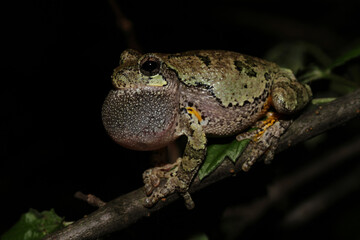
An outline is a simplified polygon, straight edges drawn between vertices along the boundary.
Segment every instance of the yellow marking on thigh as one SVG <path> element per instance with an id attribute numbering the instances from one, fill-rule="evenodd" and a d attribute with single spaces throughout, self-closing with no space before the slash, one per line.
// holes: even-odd
<path id="1" fill-rule="evenodd" d="M 189 113 L 195 115 L 199 122 L 203 121 L 202 120 L 201 114 L 194 108 L 192 107 L 186 107 L 186 108 L 188 112 Z"/>

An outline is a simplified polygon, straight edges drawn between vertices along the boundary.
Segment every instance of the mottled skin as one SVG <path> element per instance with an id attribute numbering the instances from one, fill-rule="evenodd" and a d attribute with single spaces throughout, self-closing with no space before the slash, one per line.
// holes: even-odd
<path id="1" fill-rule="evenodd" d="M 189 185 L 206 155 L 206 136 L 221 137 L 240 133 L 251 126 L 257 126 L 258 130 L 238 135 L 238 140 L 246 138 L 252 139 L 253 149 L 248 159 L 243 165 L 243 169 L 247 170 L 259 156 L 264 154 L 266 160 L 271 160 L 279 138 L 289 125 L 290 121 L 278 120 L 278 114 L 269 115 L 268 121 L 258 121 L 267 114 L 270 107 L 280 114 L 292 114 L 303 108 L 309 101 L 311 97 L 311 91 L 309 86 L 298 83 L 290 70 L 284 69 L 271 62 L 229 51 L 192 51 L 174 54 L 151 53 L 143 55 L 133 50 L 126 50 L 121 55 L 119 67 L 115 69 L 112 78 L 115 89 L 110 92 L 104 103 L 102 113 L 104 126 L 109 134 L 116 142 L 125 147 L 136 150 L 155 150 L 164 147 L 182 135 L 186 135 L 188 140 L 183 156 L 174 163 L 150 169 L 144 172 L 145 189 L 148 196 L 145 201 L 145 206 L 152 206 L 160 199 L 176 191 L 183 195 L 188 209 L 194 205 L 188 192 Z"/>

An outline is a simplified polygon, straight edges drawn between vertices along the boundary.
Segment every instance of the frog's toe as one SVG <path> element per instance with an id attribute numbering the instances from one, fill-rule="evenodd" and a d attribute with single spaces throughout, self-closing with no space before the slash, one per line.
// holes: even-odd
<path id="1" fill-rule="evenodd" d="M 147 207 L 151 207 L 162 198 L 166 195 L 163 194 L 162 195 L 158 188 L 151 187 L 151 191 L 147 192 L 146 185 L 145 186 L 145 191 L 147 195 L 147 196 L 144 201 L 144 206 Z"/>
<path id="2" fill-rule="evenodd" d="M 182 196 L 184 200 L 186 208 L 190 210 L 194 208 L 195 206 L 195 204 L 191 197 L 190 193 L 186 191 L 186 192 L 182 194 Z"/>
<path id="3" fill-rule="evenodd" d="M 249 151 L 245 153 L 247 157 L 242 165 L 242 170 L 246 172 L 250 170 L 251 167 L 257 160 L 259 158 L 266 152 L 267 148 L 267 146 L 261 141 L 257 141 L 259 142 L 251 142 L 248 147 Z"/>
<path id="4" fill-rule="evenodd" d="M 152 182 L 146 182 L 148 181 L 144 180 L 145 183 L 144 188 L 146 195 L 150 195 L 153 191 L 155 187 L 150 183 Z"/>
<path id="5" fill-rule="evenodd" d="M 153 191 L 155 189 L 159 186 L 162 180 L 163 179 L 167 179 L 171 173 L 177 167 L 178 163 L 176 162 L 177 163 L 167 164 L 163 166 L 157 167 L 156 167 L 146 170 L 143 174 L 143 179 L 145 186 L 145 191 L 147 195 L 150 195 Z"/>
<path id="6" fill-rule="evenodd" d="M 143 173 L 144 187 L 145 192 L 148 197 L 145 200 L 144 204 L 147 208 L 152 206 L 161 199 L 164 198 L 174 192 L 176 188 L 179 188 L 179 182 L 178 178 L 176 174 L 178 169 L 179 162 L 174 162 L 176 163 L 169 164 L 159 167 L 152 168 L 147 170 Z"/>
<path id="7" fill-rule="evenodd" d="M 265 155 L 264 159 L 264 163 L 266 164 L 270 164 L 273 158 L 274 158 L 275 152 L 277 148 L 279 141 L 275 141 L 264 154 Z"/>
<path id="8" fill-rule="evenodd" d="M 143 205 L 148 208 L 152 207 L 156 202 L 158 202 L 159 199 L 153 195 L 150 196 L 145 198 L 144 203 Z"/>
<path id="9" fill-rule="evenodd" d="M 253 139 L 258 133 L 259 132 L 261 131 L 257 129 L 253 131 L 250 131 L 241 133 L 236 136 L 237 141 L 241 141 L 247 139 Z"/>
<path id="10" fill-rule="evenodd" d="M 273 158 L 279 142 L 281 136 L 290 125 L 292 121 L 288 120 L 279 120 L 272 125 L 265 129 L 262 134 L 258 136 L 256 140 L 253 139 L 247 147 L 248 151 L 244 153 L 247 156 L 242 165 L 242 171 L 248 171 L 253 164 L 261 157 L 263 156 L 265 163 L 270 163 Z"/>
<path id="11" fill-rule="evenodd" d="M 176 187 L 178 186 L 177 182 L 177 178 L 172 177 L 170 178 L 163 178 L 158 186 L 155 187 L 151 186 L 151 191 L 147 198 L 145 198 L 144 206 L 147 207 L 151 207 L 155 204 L 160 200 L 175 192 Z M 145 184 L 145 192 L 147 192 L 146 186 Z"/>
<path id="12" fill-rule="evenodd" d="M 152 168 L 147 170 L 143 173 L 144 188 L 146 193 L 146 195 L 150 195 L 157 186 L 159 186 L 160 182 L 160 178 L 157 173 L 156 169 Z"/>

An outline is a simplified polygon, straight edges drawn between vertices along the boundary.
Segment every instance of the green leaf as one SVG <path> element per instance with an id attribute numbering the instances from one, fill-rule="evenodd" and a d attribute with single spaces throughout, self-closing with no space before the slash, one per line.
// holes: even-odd
<path id="1" fill-rule="evenodd" d="M 53 209 L 49 211 L 44 211 L 40 213 L 37 210 L 31 209 L 27 213 L 23 214 L 18 222 L 10 229 L 1 236 L 0 240 L 40 240 L 46 235 L 62 227 L 63 227 L 63 219 L 57 215 Z"/>
<path id="2" fill-rule="evenodd" d="M 337 67 L 343 65 L 349 61 L 355 58 L 360 57 L 360 45 L 358 45 L 347 52 L 335 60 L 329 67 L 329 69 L 332 69 Z"/>
<path id="3" fill-rule="evenodd" d="M 226 144 L 217 144 L 211 145 L 208 147 L 207 154 L 206 158 L 200 170 L 199 171 L 199 176 L 200 180 L 201 180 L 215 170 L 223 161 L 226 157 L 227 157 L 234 162 L 238 159 L 242 152 L 243 152 L 250 141 L 251 140 L 245 139 L 241 141 L 237 141 L 236 139 L 230 143 Z"/>
<path id="4" fill-rule="evenodd" d="M 307 72 L 301 74 L 297 79 L 302 83 L 309 83 L 313 81 L 323 79 L 324 77 L 327 73 L 323 70 L 315 66 L 310 68 L 306 71 Z"/>

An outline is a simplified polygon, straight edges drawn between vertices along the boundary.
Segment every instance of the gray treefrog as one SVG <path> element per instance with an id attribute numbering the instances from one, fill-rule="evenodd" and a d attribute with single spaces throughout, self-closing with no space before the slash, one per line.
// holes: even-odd
<path id="1" fill-rule="evenodd" d="M 144 204 L 149 208 L 161 199 L 177 191 L 184 197 L 186 206 L 190 209 L 195 206 L 187 190 L 206 155 L 207 137 L 221 137 L 239 134 L 252 126 L 257 126 L 257 130 L 240 134 L 237 139 L 252 138 L 253 149 L 247 160 L 243 165 L 243 170 L 248 170 L 255 160 L 263 154 L 267 161 L 272 159 L 279 138 L 289 125 L 290 120 L 284 120 L 280 116 L 292 114 L 303 108 L 313 96 L 309 87 L 298 82 L 291 71 L 280 67 L 274 63 L 257 58 L 229 51 L 213 50 L 202 50 L 171 54 L 154 53 L 142 54 L 134 50 L 126 50 L 121 54 L 119 67 L 114 70 L 112 82 L 115 89 L 110 91 L 103 105 L 102 118 L 105 128 L 113 140 L 124 147 L 136 150 L 156 150 L 164 147 L 184 134 L 188 139 L 183 155 L 174 162 L 147 170 L 143 175 L 147 197 Z M 272 114 L 268 114 L 271 107 L 276 111 Z M 267 115 L 267 120 L 261 120 Z"/>

